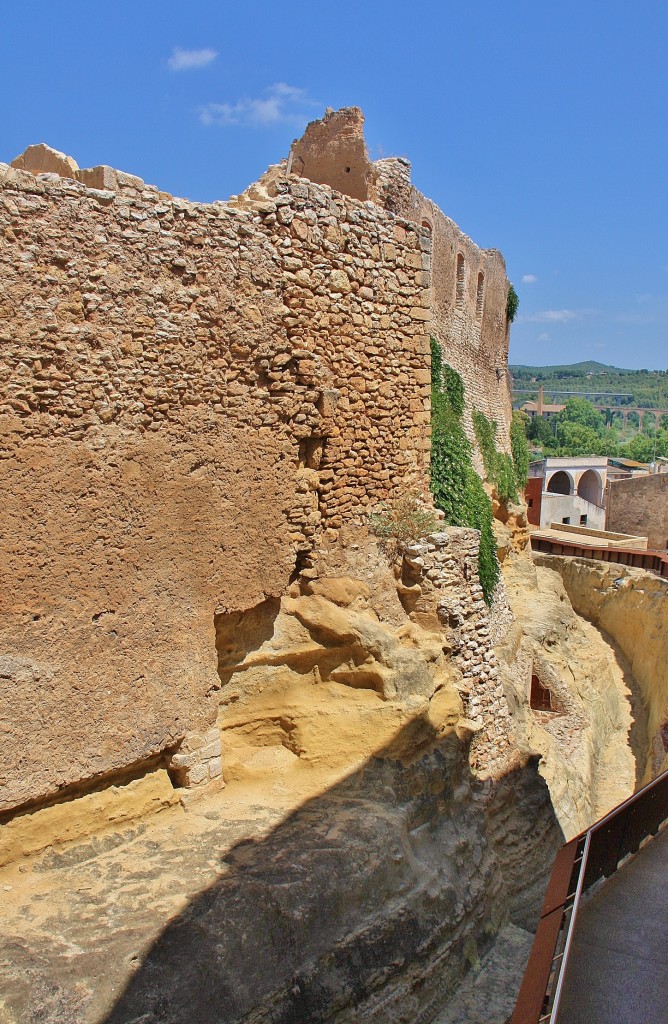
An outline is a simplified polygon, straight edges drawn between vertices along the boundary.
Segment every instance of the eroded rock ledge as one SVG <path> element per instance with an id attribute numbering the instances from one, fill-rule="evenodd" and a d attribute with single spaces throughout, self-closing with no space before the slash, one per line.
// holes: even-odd
<path id="1" fill-rule="evenodd" d="M 639 781 L 647 781 L 668 767 L 668 605 L 668 583 L 650 572 L 616 565 L 608 565 L 591 560 L 544 555 L 535 555 L 535 562 L 559 573 L 576 612 L 595 625 L 612 640 L 627 663 L 630 674 L 639 691 L 635 696 L 638 705 L 642 731 L 635 742 L 639 766 Z"/>

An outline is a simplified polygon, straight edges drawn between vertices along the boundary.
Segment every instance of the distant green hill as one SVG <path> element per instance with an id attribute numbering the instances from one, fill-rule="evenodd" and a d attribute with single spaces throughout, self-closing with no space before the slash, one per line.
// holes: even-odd
<path id="1" fill-rule="evenodd" d="M 533 375 L 537 374 L 546 375 L 556 375 L 560 373 L 573 374 L 606 373 L 610 372 L 620 374 L 632 374 L 638 372 L 611 366 L 592 360 L 572 364 L 545 366 L 535 366 L 516 364 L 510 366 L 511 372 L 526 373 Z"/>
<path id="2" fill-rule="evenodd" d="M 514 404 L 522 404 L 536 394 L 541 383 L 547 393 L 551 389 L 557 390 L 591 392 L 599 389 L 606 392 L 620 392 L 628 396 L 622 399 L 612 400 L 610 404 L 630 405 L 645 408 L 668 408 L 668 371 L 650 370 L 634 370 L 615 367 L 593 361 L 584 361 L 574 364 L 546 366 L 533 366 L 514 364 L 509 367 L 516 388 L 529 388 L 530 390 L 517 395 Z"/>

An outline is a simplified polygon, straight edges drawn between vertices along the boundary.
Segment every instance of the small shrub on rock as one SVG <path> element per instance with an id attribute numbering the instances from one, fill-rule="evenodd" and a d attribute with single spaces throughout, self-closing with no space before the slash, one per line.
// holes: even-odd
<path id="1" fill-rule="evenodd" d="M 432 508 L 424 504 L 422 496 L 412 491 L 390 502 L 382 502 L 369 516 L 370 529 L 382 542 L 385 547 L 393 554 L 409 543 L 422 539 L 439 528 L 439 521 Z"/>

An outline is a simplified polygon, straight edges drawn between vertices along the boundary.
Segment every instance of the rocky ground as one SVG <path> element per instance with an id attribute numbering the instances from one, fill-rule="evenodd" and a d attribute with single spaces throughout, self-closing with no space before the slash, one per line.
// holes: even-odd
<path id="1" fill-rule="evenodd" d="M 0 871 L 4 923 L 0 943 L 0 1024 L 352 1024 L 501 1024 L 510 1012 L 555 850 L 568 830 L 575 832 L 634 788 L 632 711 L 637 731 L 642 702 L 628 709 L 634 680 L 621 653 L 573 611 L 557 573 L 519 562 L 505 573 L 516 619 L 497 651 L 517 747 L 517 759 L 495 778 L 472 773 L 472 723 L 462 717 L 461 682 L 447 654 L 449 638 L 368 610 L 365 591 L 342 578 L 285 600 L 281 611 L 260 605 L 251 624 L 224 617 L 217 624 L 221 672 L 231 676 L 218 724 L 223 736 L 226 788 L 178 801 L 165 772 L 128 784 L 146 808 L 138 821 L 121 819 L 121 788 L 80 798 L 96 834 L 89 839 L 61 830 L 59 845 L 47 847 L 34 830 L 58 813 L 73 828 L 66 803 L 37 813 L 28 839 L 21 818 L 3 828 L 18 832 L 3 854 L 17 858 Z M 534 670 L 550 686 L 557 708 L 552 714 L 528 709 L 528 679 Z"/>
<path id="2" fill-rule="evenodd" d="M 3 930 L 0 942 L 0 1023 L 12 1024 L 206 1024 L 210 1021 L 285 1024 L 316 1021 L 411 1024 L 434 1017 L 469 968 L 484 957 L 507 918 L 530 928 L 551 856 L 560 838 L 545 787 L 531 763 L 497 784 L 475 782 L 470 775 L 462 745 L 453 735 L 411 767 L 377 756 L 347 777 L 310 779 L 321 795 L 298 794 L 276 766 L 272 784 L 235 783 L 184 808 L 173 806 L 136 825 L 27 859 L 2 870 Z M 528 848 L 535 884 L 530 894 L 525 886 Z"/>
<path id="3" fill-rule="evenodd" d="M 433 1024 L 506 1024 L 512 1013 L 534 938 L 533 934 L 510 923 L 499 934 L 492 948 L 478 965 L 474 967 L 454 993 L 446 1010 L 434 1019 Z"/>

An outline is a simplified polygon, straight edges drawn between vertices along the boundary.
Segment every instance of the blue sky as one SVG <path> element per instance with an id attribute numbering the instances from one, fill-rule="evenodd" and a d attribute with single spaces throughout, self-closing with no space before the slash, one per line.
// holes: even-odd
<path id="1" fill-rule="evenodd" d="M 511 361 L 540 364 L 591 359 L 634 368 L 668 368 L 668 263 L 666 193 L 668 178 L 668 6 L 665 2 L 490 2 L 337 0 L 336 4 L 223 0 L 117 0 L 112 4 L 36 0 L 4 4 L 0 45 L 0 159 L 10 161 L 28 145 L 41 140 L 72 155 L 82 167 L 107 162 L 175 194 L 209 202 L 239 191 L 287 152 L 293 138 L 328 106 L 361 105 L 367 118 L 367 139 L 372 157 L 400 155 L 411 158 L 414 182 L 480 245 L 501 249 L 520 298 L 520 315 L 512 330 Z"/>

